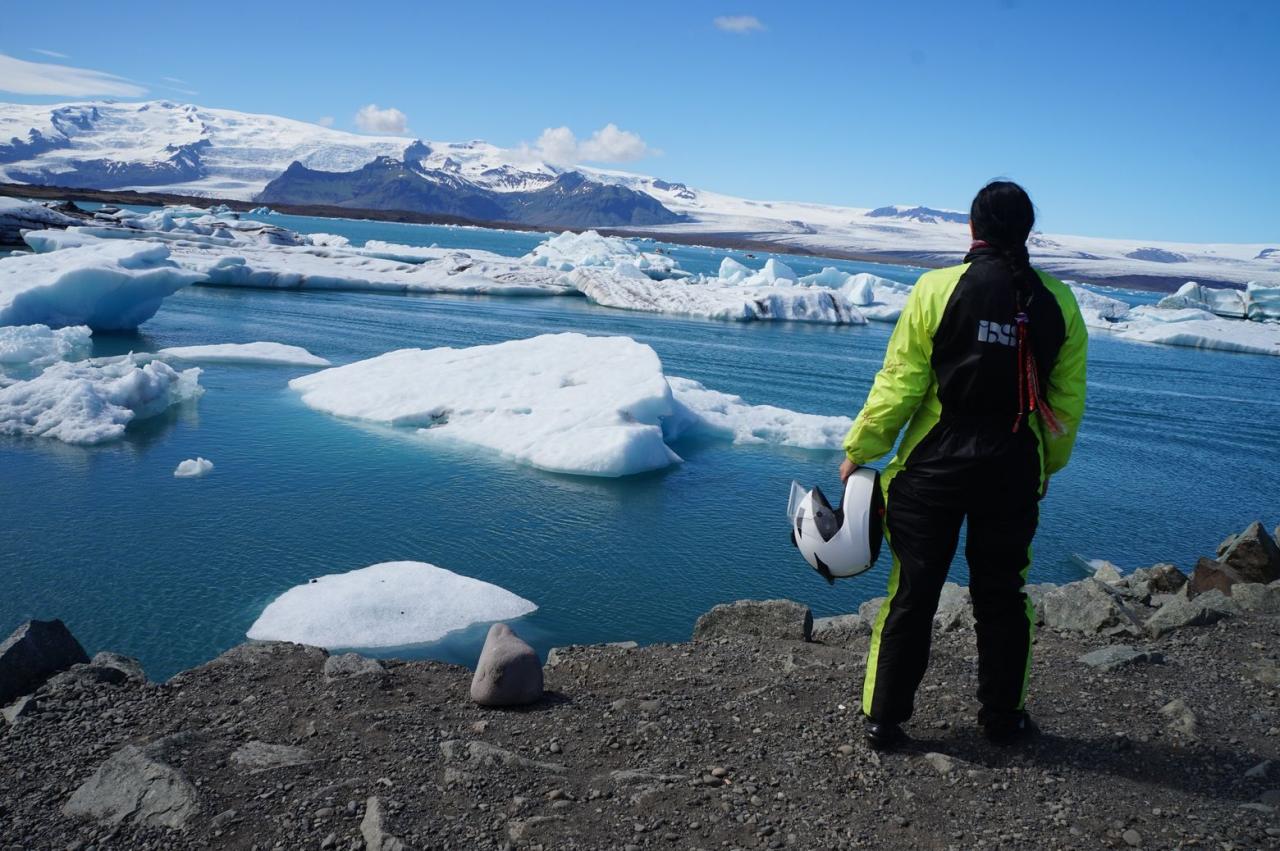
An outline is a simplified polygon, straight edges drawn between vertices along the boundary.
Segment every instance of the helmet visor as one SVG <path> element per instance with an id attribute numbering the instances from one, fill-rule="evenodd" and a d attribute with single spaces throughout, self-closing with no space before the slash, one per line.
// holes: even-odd
<path id="1" fill-rule="evenodd" d="M 790 491 L 787 509 L 787 515 L 793 526 L 794 526 L 802 502 L 809 492 L 793 479 L 790 486 Z"/>

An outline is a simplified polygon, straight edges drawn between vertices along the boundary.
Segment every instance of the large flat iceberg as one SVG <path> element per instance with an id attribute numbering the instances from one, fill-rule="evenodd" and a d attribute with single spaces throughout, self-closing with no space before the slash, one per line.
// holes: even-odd
<path id="1" fill-rule="evenodd" d="M 539 469 L 570 474 L 615 477 L 661 468 L 681 460 L 666 442 L 697 433 L 747 443 L 771 443 L 813 449 L 836 449 L 851 421 L 844 418 L 802 414 L 775 407 L 751 405 L 736 396 L 720 393 L 689 379 L 665 377 L 657 354 L 648 346 L 624 337 L 591 337 L 568 332 L 466 349 L 406 349 L 294 379 L 290 384 L 308 406 L 337 416 L 399 426 L 417 427 L 425 439 L 449 439 L 485 448 Z"/>
<path id="2" fill-rule="evenodd" d="M 474 624 L 520 617 L 537 609 L 535 604 L 500 587 L 419 561 L 385 562 L 345 573 L 324 575 L 290 589 L 270 603 L 246 633 L 249 639 L 288 641 L 329 648 L 374 648 L 403 646 L 436 641 L 452 631 Z"/>
<path id="3" fill-rule="evenodd" d="M 16 382 L 0 389 L 0 434 L 53 438 L 70 444 L 97 444 L 120 437 L 130 422 L 159 414 L 172 405 L 194 398 L 202 392 L 198 382 L 200 369 L 194 368 L 179 372 L 163 362 L 154 362 L 139 366 L 128 356 L 101 360 L 54 363 L 33 379 Z"/>
<path id="4" fill-rule="evenodd" d="M 1260 321 L 1280 319 L 1280 287 L 1250 282 L 1243 290 L 1208 287 L 1195 282 L 1187 282 L 1174 293 L 1161 299 L 1156 306 L 1163 309 L 1200 309 L 1222 317 Z"/>
<path id="5" fill-rule="evenodd" d="M 164 348 L 156 352 L 160 357 L 214 363 L 236 363 L 322 367 L 331 365 L 330 361 L 316 355 L 301 347 L 274 342 L 260 341 L 240 344 L 214 344 Z"/>
<path id="6" fill-rule="evenodd" d="M 620 476 L 664 467 L 680 459 L 663 442 L 661 420 L 676 410 L 658 358 L 651 348 L 624 337 L 591 337 L 569 332 L 470 348 L 405 349 L 294 379 L 290 383 L 309 407 L 342 417 L 419 428 L 427 439 L 460 441 L 483 447 L 541 470 L 597 476 Z"/>
<path id="7" fill-rule="evenodd" d="M 93 329 L 109 331 L 132 330 L 155 314 L 165 297 L 202 279 L 203 275 L 180 268 L 169 259 L 169 251 L 164 245 L 131 241 L 88 244 L 47 254 L 21 255 L 0 259 L 0 326 L 42 324 L 52 326 L 85 325 Z"/>

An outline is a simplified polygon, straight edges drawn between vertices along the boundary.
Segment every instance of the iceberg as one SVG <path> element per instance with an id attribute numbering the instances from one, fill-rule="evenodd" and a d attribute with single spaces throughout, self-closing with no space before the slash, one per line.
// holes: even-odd
<path id="1" fill-rule="evenodd" d="M 1072 282 L 1065 282 L 1073 293 L 1080 308 L 1082 318 L 1087 328 L 1102 330 L 1112 330 L 1112 324 L 1127 318 L 1131 307 L 1128 303 L 1119 299 L 1097 293 Z"/>
<path id="2" fill-rule="evenodd" d="M 436 641 L 451 632 L 474 624 L 511 619 L 536 611 L 537 605 L 500 587 L 426 563 L 405 561 L 378 564 L 348 572 L 321 576 L 287 590 L 268 605 L 247 632 L 247 637 L 254 640 L 287 641 L 329 648 L 375 648 L 411 645 Z"/>
<path id="3" fill-rule="evenodd" d="M 21 243 L 22 233 L 27 230 L 57 227 L 79 224 L 81 220 L 49 208 L 43 204 L 0 196 L 0 245 L 16 245 Z"/>
<path id="4" fill-rule="evenodd" d="M 191 478 L 204 476 L 209 472 L 213 470 L 214 466 L 212 462 L 202 457 L 198 457 L 194 459 L 187 459 L 179 463 L 175 470 L 173 475 L 178 478 Z"/>
<path id="5" fill-rule="evenodd" d="M 217 344 L 163 348 L 156 353 L 159 357 L 214 363 L 232 363 L 286 365 L 314 367 L 330 366 L 331 362 L 310 352 L 305 348 L 273 342 L 254 342 L 241 344 Z"/>
<path id="6" fill-rule="evenodd" d="M 1264 285 L 1253 282 L 1246 284 L 1246 294 L 1248 306 L 1248 318 L 1252 320 L 1280 320 L 1280 285 Z"/>
<path id="7" fill-rule="evenodd" d="M 0 367 L 11 365 L 34 367 L 43 367 L 61 360 L 71 359 L 74 355 L 86 353 L 91 345 L 91 330 L 86 326 L 72 326 L 54 330 L 46 325 L 37 325 L 0 326 Z"/>
<path id="8" fill-rule="evenodd" d="M 406 349 L 294 379 L 290 383 L 309 407 L 341 417 L 399 426 L 416 426 L 426 439 L 459 441 L 488 449 L 539 469 L 570 474 L 615 477 L 661 468 L 680 460 L 663 441 L 661 419 L 672 414 L 676 407 L 655 351 L 626 337 L 591 337 L 568 332 L 469 348 Z"/>
<path id="9" fill-rule="evenodd" d="M 741 398 L 711 390 L 688 378 L 665 378 L 658 356 L 650 347 L 625 337 L 592 337 L 569 332 L 464 349 L 406 349 L 294 379 L 290 384 L 309 407 L 341 417 L 419 429 L 418 434 L 427 439 L 448 439 L 495 451 L 535 468 L 567 474 L 614 477 L 658 469 L 682 461 L 666 443 L 692 433 L 730 439 L 737 443 L 770 443 L 810 449 L 836 449 L 852 422 L 846 418 L 803 414 L 767 405 L 750 405 Z"/>
<path id="10" fill-rule="evenodd" d="M 194 368 L 179 372 L 161 361 L 138 366 L 129 355 L 95 361 L 61 362 L 48 367 L 36 377 L 0 388 L 0 434 L 46 437 L 73 444 L 96 444 L 119 438 L 130 422 L 159 414 L 171 406 L 197 397 L 202 391 L 197 381 L 201 370 Z"/>
<path id="11" fill-rule="evenodd" d="M 840 292 L 825 287 L 724 285 L 697 280 L 685 281 L 654 281 L 634 267 L 620 264 L 611 269 L 579 268 L 569 274 L 569 281 L 592 302 L 602 306 L 637 311 L 736 321 L 800 321 L 839 324 L 864 324 L 866 320 L 860 311 L 848 303 Z"/>
<path id="12" fill-rule="evenodd" d="M 896 322 L 906 304 L 912 286 L 867 273 L 846 274 L 829 267 L 816 275 L 800 279 L 805 283 L 821 283 L 838 286 L 849 303 L 855 306 L 869 321 Z M 837 284 L 829 284 L 815 279 L 837 280 L 840 274 L 845 278 Z"/>
<path id="13" fill-rule="evenodd" d="M 751 405 L 738 396 L 709 389 L 699 382 L 690 379 L 673 376 L 667 380 L 681 409 L 666 428 L 669 440 L 690 433 L 699 433 L 727 438 L 738 444 L 770 444 L 817 450 L 838 450 L 853 421 L 848 417 L 807 414 L 768 405 Z"/>
<path id="14" fill-rule="evenodd" d="M 1176 310 L 1189 308 L 1205 311 L 1219 316 L 1244 319 L 1248 316 L 1246 293 L 1240 290 L 1232 289 L 1207 287 L 1195 282 L 1187 282 L 1174 293 L 1159 300 L 1156 306 L 1162 309 Z"/>
<path id="15" fill-rule="evenodd" d="M 42 324 L 52 326 L 86 325 L 93 329 L 109 331 L 132 330 L 155 314 L 164 299 L 181 288 L 200 281 L 204 275 L 183 269 L 169 259 L 169 251 L 165 246 L 146 242 L 111 243 L 105 242 L 74 247 L 48 254 L 21 255 L 0 259 L 0 326 Z"/>
<path id="16" fill-rule="evenodd" d="M 1220 317 L 1206 311 L 1194 308 L 1171 309 L 1154 306 L 1139 306 L 1131 310 L 1126 321 L 1116 323 L 1109 328 L 1115 335 L 1128 340 L 1231 352 L 1280 356 L 1280 324 L 1268 322 L 1251 322 Z"/>
<path id="17" fill-rule="evenodd" d="M 656 252 L 643 252 L 631 241 L 617 237 L 605 237 L 592 229 L 579 234 L 566 231 L 543 242 L 522 258 L 525 263 L 565 272 L 584 267 L 598 267 L 611 268 L 619 264 L 630 265 L 654 279 L 686 276 L 675 259 L 668 255 Z"/>

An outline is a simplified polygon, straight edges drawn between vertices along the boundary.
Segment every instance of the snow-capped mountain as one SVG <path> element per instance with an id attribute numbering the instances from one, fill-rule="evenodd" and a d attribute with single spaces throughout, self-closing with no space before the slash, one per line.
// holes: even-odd
<path id="1" fill-rule="evenodd" d="M 872 209 L 743 199 L 643 175 L 581 166 L 563 167 L 538 160 L 526 149 L 506 149 L 481 141 L 455 143 L 349 133 L 289 119 L 164 101 L 137 103 L 92 102 L 56 105 L 0 104 L 0 182 L 157 191 L 222 199 L 437 213 L 490 222 L 510 222 L 561 228 L 608 227 L 682 238 L 709 237 L 808 252 L 937 264 L 957 261 L 969 246 L 966 214 L 923 206 L 883 206 Z M 1030 243 L 1036 264 L 1057 274 L 1078 279 L 1166 287 L 1186 281 L 1239 283 L 1280 279 L 1280 244 L 1187 244 L 1036 234 Z"/>

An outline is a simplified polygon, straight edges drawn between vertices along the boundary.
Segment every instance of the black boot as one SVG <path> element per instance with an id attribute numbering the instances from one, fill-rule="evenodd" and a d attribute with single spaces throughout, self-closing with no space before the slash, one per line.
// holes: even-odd
<path id="1" fill-rule="evenodd" d="M 1033 738 L 1039 733 L 1039 729 L 1029 714 L 1024 710 L 1013 712 L 989 713 L 982 712 L 979 715 L 979 722 L 987 739 L 995 744 L 1003 746 L 1016 744 Z"/>
<path id="2" fill-rule="evenodd" d="M 867 743 L 873 750 L 882 751 L 891 751 L 905 741 L 906 737 L 898 723 L 880 722 L 864 716 L 864 730 Z"/>

